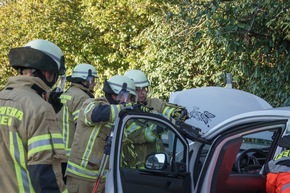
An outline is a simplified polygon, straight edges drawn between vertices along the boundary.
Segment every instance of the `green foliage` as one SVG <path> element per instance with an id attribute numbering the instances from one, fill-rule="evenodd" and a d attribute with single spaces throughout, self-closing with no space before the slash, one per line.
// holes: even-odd
<path id="1" fill-rule="evenodd" d="M 102 95 L 101 89 L 104 80 L 115 74 L 122 74 L 128 69 L 142 69 L 150 78 L 152 96 L 168 99 L 170 93 L 179 90 L 205 86 L 225 86 L 225 73 L 229 72 L 233 74 L 234 87 L 253 93 L 265 99 L 274 106 L 280 106 L 290 100 L 289 93 L 289 60 L 290 42 L 289 5 L 288 0 L 250 0 L 231 1 L 217 0 L 213 1 L 203 0 L 190 1 L 186 0 L 91 0 L 44 0 L 40 1 L 30 0 L 23 1 L 3 1 L 0 11 L 0 60 L 2 67 L 0 85 L 0 89 L 4 86 L 8 77 L 16 73 L 8 64 L 7 54 L 12 47 L 22 46 L 33 39 L 37 38 L 48 39 L 60 46 L 64 53 L 67 67 L 67 74 L 70 74 L 74 66 L 79 63 L 89 63 L 95 66 L 100 76 L 96 96 Z"/>
<path id="2" fill-rule="evenodd" d="M 147 45 L 144 54 L 139 56 L 139 61 L 144 63 L 138 67 L 148 73 L 153 85 L 153 93 L 166 98 L 173 91 L 188 88 L 206 86 L 224 86 L 224 72 L 229 72 L 233 74 L 234 82 L 234 87 L 253 93 L 265 99 L 274 106 L 278 106 L 282 105 L 289 95 L 289 53 L 290 49 L 289 34 L 289 3 L 286 1 L 244 1 L 195 1 L 192 3 L 186 2 L 175 5 L 168 5 L 167 10 L 166 21 L 161 17 L 154 17 L 154 25 L 147 29 L 143 36 L 138 38 L 138 43 Z"/>

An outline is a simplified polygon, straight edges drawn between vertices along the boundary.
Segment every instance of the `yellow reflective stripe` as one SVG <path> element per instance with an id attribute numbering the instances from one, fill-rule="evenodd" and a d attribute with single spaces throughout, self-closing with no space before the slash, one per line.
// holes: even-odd
<path id="1" fill-rule="evenodd" d="M 65 101 L 64 102 L 67 100 L 71 100 L 72 98 L 72 96 L 66 94 L 62 94 L 60 97 L 61 101 Z"/>
<path id="2" fill-rule="evenodd" d="M 85 120 L 84 121 L 86 125 L 91 126 L 95 124 L 91 122 L 87 119 L 87 115 L 86 114 L 91 111 L 91 109 L 95 107 L 95 106 L 94 102 L 90 102 L 86 107 L 84 110 L 84 115 L 85 119 L 84 117 Z"/>
<path id="3" fill-rule="evenodd" d="M 135 123 L 133 123 L 127 128 L 126 129 L 126 133 L 129 134 L 130 134 L 137 130 L 141 129 L 141 127 Z"/>
<path id="4" fill-rule="evenodd" d="M 88 160 L 91 154 L 93 149 L 93 145 L 95 144 L 95 141 L 99 133 L 101 126 L 100 124 L 98 127 L 96 125 L 93 129 L 88 140 L 86 148 L 83 155 L 81 165 L 82 167 L 86 167 L 88 163 Z"/>
<path id="5" fill-rule="evenodd" d="M 80 110 L 77 110 L 72 113 L 74 122 L 76 122 L 77 121 Z"/>
<path id="6" fill-rule="evenodd" d="M 154 126 L 156 127 L 156 125 L 155 125 L 151 125 L 151 126 L 146 128 L 145 131 L 145 137 L 148 141 L 152 142 L 155 141 L 155 140 L 157 136 L 155 134 L 154 136 L 153 129 L 154 131 Z"/>
<path id="7" fill-rule="evenodd" d="M 68 190 L 66 189 L 61 193 L 68 193 Z"/>
<path id="8" fill-rule="evenodd" d="M 33 154 L 43 151 L 47 150 L 51 150 L 52 149 L 51 140 L 51 136 L 50 134 L 46 134 L 44 135 L 36 136 L 28 140 L 28 157 L 29 157 Z"/>
<path id="9" fill-rule="evenodd" d="M 62 129 L 63 135 L 63 142 L 64 140 L 66 151 L 69 145 L 69 136 L 70 130 L 69 126 L 70 128 L 69 119 L 69 110 L 67 106 L 64 106 L 63 111 L 63 124 L 62 122 L 63 131 Z M 68 157 L 68 152 L 67 155 Z"/>
<path id="10" fill-rule="evenodd" d="M 97 179 L 99 170 L 90 170 L 86 168 L 84 168 L 72 162 L 68 161 L 67 167 L 66 171 L 75 175 L 80 176 L 86 178 L 93 179 Z M 106 178 L 106 174 L 108 170 L 109 169 L 105 169 L 103 174 L 102 179 L 104 179 Z"/>
<path id="11" fill-rule="evenodd" d="M 274 160 L 277 160 L 283 157 L 290 157 L 290 150 L 286 150 L 282 152 L 275 157 Z"/>
<path id="12" fill-rule="evenodd" d="M 64 149 L 65 147 L 63 142 L 63 138 L 61 134 L 59 133 L 51 133 L 52 141 L 52 142 L 54 149 Z"/>
<path id="13" fill-rule="evenodd" d="M 51 150 L 52 148 L 51 144 L 47 145 L 44 145 L 40 147 L 36 148 L 32 148 L 34 149 L 28 151 L 28 157 L 29 157 L 34 154 L 40 152 L 47 150 Z"/>
<path id="14" fill-rule="evenodd" d="M 164 115 L 170 117 L 175 108 L 173 108 L 166 106 L 168 107 L 165 107 L 162 113 Z"/>
<path id="15" fill-rule="evenodd" d="M 66 155 L 69 157 L 71 153 L 71 148 L 66 148 Z"/>
<path id="16" fill-rule="evenodd" d="M 21 139 L 18 134 L 19 133 L 14 132 L 10 132 L 9 135 L 10 147 L 10 151 L 14 164 L 16 175 L 17 183 L 19 188 L 19 192 L 24 193 L 35 193 L 35 192 L 32 186 L 31 181 L 28 170 L 27 170 L 25 158 L 25 149 L 23 146 L 22 140 Z"/>
<path id="17" fill-rule="evenodd" d="M 98 174 L 98 170 L 90 170 L 84 167 L 78 165 L 69 161 L 68 160 L 67 168 L 67 172 L 69 172 L 78 176 L 79 176 L 91 179 L 96 179 Z"/>
<path id="18" fill-rule="evenodd" d="M 51 135 L 49 134 L 43 134 L 45 135 L 40 135 L 33 137 L 28 140 L 28 145 L 30 145 L 41 140 L 44 140 L 52 138 L 51 137 Z"/>
<path id="19" fill-rule="evenodd" d="M 121 109 L 120 105 L 110 105 L 111 110 L 111 114 L 110 118 L 111 116 L 111 121 L 115 121 L 116 117 L 120 111 Z"/>
<path id="20" fill-rule="evenodd" d="M 52 144 L 54 149 L 64 149 L 63 139 L 61 134 L 57 133 L 53 133 L 52 135 L 48 134 L 36 136 L 28 140 L 28 157 L 32 155 L 33 154 L 43 151 L 52 149 Z"/>

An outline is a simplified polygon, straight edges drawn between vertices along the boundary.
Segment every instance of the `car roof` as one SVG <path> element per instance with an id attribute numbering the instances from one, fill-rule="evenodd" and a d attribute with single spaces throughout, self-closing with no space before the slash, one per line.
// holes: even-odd
<path id="1" fill-rule="evenodd" d="M 236 89 L 227 88 L 219 87 L 203 87 L 201 88 L 196 88 L 180 91 L 175 92 L 170 95 L 169 102 L 177 104 L 183 106 L 185 106 L 189 114 L 189 119 L 185 122 L 191 125 L 200 128 L 204 133 L 210 130 L 220 123 L 224 121 L 233 116 L 247 112 L 255 111 L 265 109 L 270 109 L 273 107 L 267 102 L 261 98 L 248 92 Z"/>
<path id="2" fill-rule="evenodd" d="M 218 124 L 207 132 L 203 134 L 203 138 L 207 139 L 211 139 L 214 138 L 221 133 L 226 131 L 237 125 L 245 124 L 251 121 L 252 122 L 266 122 L 290 119 L 290 107 L 280 107 L 276 108 L 266 109 L 256 111 L 252 111 L 236 115 L 225 120 Z M 259 137 L 263 138 L 263 135 Z"/>

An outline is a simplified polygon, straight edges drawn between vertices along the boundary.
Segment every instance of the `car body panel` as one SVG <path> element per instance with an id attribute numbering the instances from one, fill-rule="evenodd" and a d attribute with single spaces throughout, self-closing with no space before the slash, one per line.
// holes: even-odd
<path id="1" fill-rule="evenodd" d="M 282 150 L 277 146 L 277 142 L 285 133 L 289 132 L 290 108 L 273 108 L 266 102 L 262 99 L 250 94 L 231 89 L 230 93 L 236 93 L 231 96 L 236 97 L 237 93 L 247 96 L 248 100 L 238 100 L 244 104 L 235 104 L 231 107 L 227 106 L 227 108 L 218 110 L 217 113 L 222 113 L 227 110 L 232 112 L 211 123 L 210 127 L 201 125 L 205 130 L 198 135 L 188 138 L 191 133 L 185 132 L 184 128 L 180 125 L 175 125 L 165 117 L 159 114 L 136 112 L 130 108 L 122 110 L 115 123 L 114 134 L 112 144 L 109 167 L 106 184 L 106 193 L 130 193 L 137 192 L 141 193 L 145 192 L 156 193 L 175 193 L 179 192 L 188 193 L 195 193 L 244 192 L 251 193 L 258 192 L 265 193 L 265 178 L 262 167 L 266 163 Z M 164 151 L 170 155 L 170 162 L 167 170 L 150 170 L 142 168 L 124 168 L 121 163 L 123 153 L 121 148 L 124 142 L 126 124 L 131 121 L 141 120 L 161 126 L 167 129 L 166 136 L 162 137 L 164 144 L 169 143 Z M 202 101 L 198 107 L 205 111 L 214 112 L 217 103 L 220 109 L 227 104 L 234 104 L 232 103 L 226 103 L 220 104 L 217 99 L 214 103 L 208 104 L 203 106 Z M 209 89 L 205 93 L 216 91 L 216 93 L 221 92 L 225 88 Z M 243 106 L 252 105 L 252 107 L 244 108 L 240 111 L 235 109 Z M 258 163 L 259 169 L 249 169 Z M 179 100 L 180 96 L 176 95 L 173 100 Z M 186 123 L 192 124 L 197 122 L 191 120 Z M 257 152 L 256 150 L 262 151 L 264 157 Z M 202 93 L 199 97 L 203 98 Z M 190 108 L 188 104 L 186 107 Z M 252 100 L 252 102 L 246 102 Z"/>
<path id="2" fill-rule="evenodd" d="M 186 122 L 191 125 L 198 127 L 204 132 L 206 132 L 215 126 L 219 123 L 233 116 L 246 112 L 259 110 L 264 109 L 272 108 L 272 106 L 263 99 L 257 96 L 247 92 L 235 89 L 226 88 L 220 87 L 204 87 L 200 88 L 195 88 L 187 90 L 179 91 L 175 92 L 170 95 L 169 102 L 183 106 L 187 108 L 189 114 L 189 118 Z"/>

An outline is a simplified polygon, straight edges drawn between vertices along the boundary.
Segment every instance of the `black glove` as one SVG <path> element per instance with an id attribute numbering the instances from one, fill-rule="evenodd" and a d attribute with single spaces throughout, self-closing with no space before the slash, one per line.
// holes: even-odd
<path id="1" fill-rule="evenodd" d="M 56 114 L 60 111 L 63 105 L 61 102 L 60 98 L 59 98 L 62 93 L 63 95 L 63 92 L 56 92 L 56 89 L 53 89 L 50 94 L 49 97 L 48 101 L 52 106 L 53 107 Z"/>
<path id="2" fill-rule="evenodd" d="M 144 105 L 138 104 L 134 104 L 133 107 L 133 109 L 138 111 L 150 113 L 153 109 L 154 108 L 150 108 Z"/>
<path id="3" fill-rule="evenodd" d="M 158 135 L 162 135 L 166 130 L 164 128 L 157 125 L 156 131 Z"/>
<path id="4" fill-rule="evenodd" d="M 177 120 L 179 120 L 183 122 L 187 119 L 189 118 L 188 113 L 186 109 L 187 108 L 181 107 L 176 108 L 173 112 L 172 117 L 173 118 Z"/>

